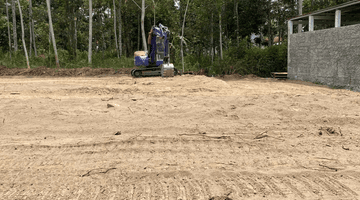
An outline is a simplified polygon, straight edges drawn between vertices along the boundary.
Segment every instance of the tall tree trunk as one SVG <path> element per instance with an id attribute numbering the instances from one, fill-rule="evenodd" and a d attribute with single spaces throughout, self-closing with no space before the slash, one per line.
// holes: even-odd
<path id="1" fill-rule="evenodd" d="M 213 29 L 213 25 L 214 27 L 213 22 L 213 13 L 212 11 L 211 20 L 211 58 L 212 64 L 213 66 L 214 56 L 214 44 Z"/>
<path id="2" fill-rule="evenodd" d="M 32 20 L 32 29 L 33 43 L 34 51 L 36 58 L 37 56 L 37 52 L 36 41 L 36 37 L 34 31 L 34 20 Z"/>
<path id="3" fill-rule="evenodd" d="M 236 0 L 234 0 L 235 4 L 235 8 L 236 24 L 236 35 L 237 47 L 239 47 L 239 26 L 238 11 L 238 1 Z"/>
<path id="4" fill-rule="evenodd" d="M 13 32 L 14 48 L 15 53 L 18 49 L 17 37 L 16 24 L 16 10 L 15 1 L 17 0 L 12 0 L 12 10 L 13 26 Z"/>
<path id="5" fill-rule="evenodd" d="M 49 28 L 49 38 L 48 36 L 49 43 L 49 53 L 47 54 L 51 55 L 51 34 L 50 25 Z M 49 67 L 51 67 L 51 60 L 49 55 Z"/>
<path id="6" fill-rule="evenodd" d="M 60 67 L 57 51 L 55 38 L 54 33 L 52 21 L 51 10 L 50 4 L 50 0 L 46 0 L 48 12 L 49 23 L 50 35 L 52 39 L 52 42 L 54 50 L 55 57 L 56 63 L 57 68 L 61 68 Z M 50 37 L 49 40 L 50 42 Z"/>
<path id="7" fill-rule="evenodd" d="M 28 54 L 27 52 L 25 40 L 24 26 L 23 21 L 22 12 L 21 8 L 20 1 L 18 1 L 18 4 L 20 16 L 21 22 L 22 36 L 23 46 L 26 58 L 27 66 L 29 70 L 30 68 Z"/>
<path id="8" fill-rule="evenodd" d="M 6 0 L 6 11 L 7 17 L 8 31 L 9 46 L 10 60 L 12 59 L 11 41 L 10 28 L 9 20 L 8 5 L 8 0 Z"/>
<path id="9" fill-rule="evenodd" d="M 88 61 L 91 65 L 92 60 L 91 62 L 92 54 L 92 0 L 89 0 L 89 40 L 88 55 Z"/>
<path id="10" fill-rule="evenodd" d="M 73 46 L 74 42 L 73 38 L 74 32 L 74 19 L 73 21 L 74 15 L 74 6 L 73 2 L 69 1 L 71 2 L 68 1 L 65 6 L 66 12 L 66 16 L 68 27 L 67 31 L 68 31 L 66 39 L 66 47 L 65 47 L 68 52 L 69 56 L 68 58 L 69 60 L 73 60 L 74 58 L 74 50 Z"/>
<path id="11" fill-rule="evenodd" d="M 29 23 L 29 29 L 30 35 L 29 40 L 30 38 L 29 44 L 30 42 L 29 49 L 29 57 L 32 57 L 32 32 L 31 28 L 32 30 L 31 24 L 31 20 Z"/>
<path id="12" fill-rule="evenodd" d="M 141 9 L 142 7 L 141 14 L 141 30 L 142 34 L 143 46 L 144 51 L 147 51 L 147 44 L 145 34 L 144 26 L 145 12 L 145 0 L 142 0 L 142 5 Z"/>
<path id="13" fill-rule="evenodd" d="M 34 31 L 34 20 L 32 20 L 32 29 L 33 43 L 34 51 L 36 58 L 37 56 L 37 52 L 36 41 L 36 37 Z"/>
<path id="14" fill-rule="evenodd" d="M 268 0 L 268 17 L 267 15 L 268 19 L 268 45 L 269 47 L 272 46 L 272 40 L 271 25 L 271 0 Z"/>
<path id="15" fill-rule="evenodd" d="M 312 13 L 314 5 L 314 0 L 311 0 L 311 3 L 310 10 Z"/>
<path id="16" fill-rule="evenodd" d="M 99 47 L 97 35 L 95 33 L 94 37 L 95 45 L 95 53 L 97 54 L 98 53 L 98 49 Z M 96 26 L 95 25 L 95 27 L 96 27 Z"/>
<path id="17" fill-rule="evenodd" d="M 74 36 L 74 42 L 75 40 L 74 44 L 75 42 L 74 46 L 75 58 L 77 55 L 77 17 L 75 17 L 74 22 L 75 23 L 74 26 L 75 30 L 73 31 L 75 31 Z"/>
<path id="18" fill-rule="evenodd" d="M 220 38 L 219 44 L 220 50 L 220 58 L 222 61 L 223 57 L 222 44 L 222 25 L 221 27 L 222 23 L 221 25 L 222 21 L 222 7 L 220 8 L 219 17 L 219 22 Z"/>
<path id="19" fill-rule="evenodd" d="M 104 60 L 104 52 L 106 49 L 105 39 L 103 31 L 102 32 L 102 44 L 103 42 L 102 49 L 102 56 Z"/>
<path id="20" fill-rule="evenodd" d="M 114 20 L 114 34 L 116 50 L 117 55 L 118 59 L 120 57 L 119 55 L 119 51 L 117 38 L 116 23 L 116 7 L 115 0 L 113 0 L 113 10 L 114 16 L 113 14 Z"/>
<path id="21" fill-rule="evenodd" d="M 181 57 L 182 61 L 183 73 L 184 71 L 184 65 L 183 50 L 183 45 L 184 35 L 184 31 L 186 16 L 187 11 L 189 3 L 189 0 L 188 0 L 186 8 L 184 15 L 182 30 L 181 43 Z"/>
<path id="22" fill-rule="evenodd" d="M 302 15 L 302 8 L 303 0 L 298 0 L 298 7 L 299 15 Z M 301 33 L 302 31 L 302 24 L 298 24 L 298 33 Z"/>
<path id="23" fill-rule="evenodd" d="M 153 0 L 154 8 L 154 27 L 156 25 L 156 21 L 155 16 L 156 15 L 155 8 L 155 4 L 154 0 Z"/>
<path id="24" fill-rule="evenodd" d="M 121 0 L 119 0 L 119 10 L 118 8 L 119 14 L 119 26 L 118 24 L 119 30 L 119 36 L 118 40 L 119 44 L 119 49 L 120 59 L 122 55 L 122 25 L 121 10 Z"/>
<path id="25" fill-rule="evenodd" d="M 37 57 L 36 44 L 35 44 L 34 27 L 34 23 L 32 9 L 32 0 L 29 0 L 29 13 L 30 23 L 29 21 L 30 25 L 30 42 L 31 44 L 33 41 L 34 47 L 34 52 L 36 57 Z M 32 46 L 30 43 L 30 56 L 31 58 L 31 50 Z"/>
<path id="26" fill-rule="evenodd" d="M 140 13 L 138 16 L 138 25 L 139 23 L 138 28 L 138 51 L 140 51 L 140 36 L 141 38 L 140 33 Z"/>

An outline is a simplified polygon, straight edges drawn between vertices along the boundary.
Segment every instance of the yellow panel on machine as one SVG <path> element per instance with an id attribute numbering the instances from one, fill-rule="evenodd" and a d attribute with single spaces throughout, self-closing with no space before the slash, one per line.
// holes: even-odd
<path id="1" fill-rule="evenodd" d="M 137 51 L 134 53 L 134 57 L 141 56 L 146 56 L 146 52 L 144 51 Z"/>

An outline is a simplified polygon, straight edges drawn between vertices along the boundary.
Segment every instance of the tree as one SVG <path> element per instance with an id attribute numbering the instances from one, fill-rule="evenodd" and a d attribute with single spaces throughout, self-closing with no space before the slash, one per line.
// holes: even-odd
<path id="1" fill-rule="evenodd" d="M 213 28 L 214 24 L 213 21 L 214 15 L 212 12 L 211 17 L 211 63 L 213 66 L 214 56 L 214 41 Z"/>
<path id="2" fill-rule="evenodd" d="M 27 65 L 28 69 L 30 69 L 28 54 L 27 52 L 25 40 L 24 26 L 22 12 L 20 4 L 20 1 L 18 0 L 18 4 L 20 16 L 21 22 L 22 36 L 23 46 L 25 54 Z"/>
<path id="3" fill-rule="evenodd" d="M 17 0 L 12 0 L 12 9 L 13 25 L 13 32 L 14 48 L 15 53 L 18 49 L 17 37 L 16 22 L 16 17 L 15 2 Z"/>
<path id="4" fill-rule="evenodd" d="M 31 28 L 32 30 L 31 23 L 30 21 L 29 23 L 29 33 L 30 31 L 29 35 L 30 34 L 29 38 L 30 42 L 29 47 L 29 56 L 32 57 L 32 48 L 31 50 L 32 46 L 32 33 Z"/>
<path id="5" fill-rule="evenodd" d="M 12 56 L 11 53 L 11 42 L 10 27 L 9 19 L 8 6 L 8 1 L 6 0 L 6 10 L 7 18 L 8 32 L 9 47 L 10 58 L 10 60 Z"/>
<path id="6" fill-rule="evenodd" d="M 121 19 L 122 21 L 121 16 L 121 0 L 119 0 L 119 10 L 118 8 L 119 12 L 119 26 L 118 24 L 119 30 L 119 40 L 118 38 L 119 46 L 119 52 L 121 58 L 122 55 L 122 25 L 121 21 L 122 23 Z"/>
<path id="7" fill-rule="evenodd" d="M 272 28 L 272 16 L 271 12 L 272 4 L 272 0 L 268 0 L 268 9 L 267 7 L 268 11 L 267 9 L 268 13 L 267 19 L 268 33 L 268 45 L 269 47 L 272 46 L 273 41 Z"/>
<path id="8" fill-rule="evenodd" d="M 89 64 L 91 64 L 92 50 L 92 0 L 89 0 L 89 40 L 88 55 L 88 60 Z"/>
<path id="9" fill-rule="evenodd" d="M 34 51 L 36 58 L 37 56 L 36 40 L 36 38 L 34 32 L 34 23 L 32 11 L 32 0 L 29 0 L 29 6 L 30 18 L 30 22 L 31 32 L 30 36 L 33 42 Z M 31 47 L 30 48 L 31 50 Z"/>
<path id="10" fill-rule="evenodd" d="M 223 54 L 222 43 L 223 45 L 222 40 L 222 29 L 221 24 L 222 16 L 222 12 L 223 6 L 220 7 L 219 16 L 219 27 L 220 37 L 219 35 L 220 39 L 219 38 L 220 42 L 219 40 L 220 54 L 220 58 L 222 61 L 223 57 Z"/>
<path id="11" fill-rule="evenodd" d="M 75 28 L 74 32 L 75 30 L 74 37 L 75 43 L 74 41 L 75 45 L 74 43 L 74 47 L 75 57 L 77 55 L 76 52 L 76 51 L 78 47 L 77 42 L 78 42 L 77 31 L 77 17 L 75 17 L 74 20 L 74 30 Z"/>
<path id="12" fill-rule="evenodd" d="M 184 71 L 184 66 L 183 51 L 183 47 L 184 33 L 184 29 L 185 25 L 186 15 L 188 9 L 189 1 L 191 0 L 188 0 L 184 16 L 182 28 L 181 44 L 181 55 L 182 61 L 183 73 Z"/>
<path id="13" fill-rule="evenodd" d="M 239 23 L 238 8 L 238 1 L 236 0 L 234 0 L 235 11 L 236 23 L 236 37 L 237 47 L 239 47 Z"/>
<path id="14" fill-rule="evenodd" d="M 60 66 L 57 52 L 55 36 L 54 37 L 54 33 L 52 19 L 51 13 L 50 0 L 46 0 L 48 12 L 49 24 L 50 36 L 51 36 L 54 50 L 55 57 L 56 63 L 57 68 L 60 68 Z M 50 39 L 49 37 L 49 42 L 50 40 Z"/>
<path id="15" fill-rule="evenodd" d="M 302 14 L 303 0 L 298 0 L 298 7 L 299 15 L 303 15 Z M 302 31 L 302 24 L 298 24 L 298 33 L 301 33 Z"/>
<path id="16" fill-rule="evenodd" d="M 115 0 L 113 0 L 113 9 L 114 17 L 113 15 L 114 19 L 114 33 L 115 37 L 113 38 L 115 38 L 115 42 L 117 55 L 118 59 L 120 57 L 117 39 L 116 24 L 116 11 Z"/>
<path id="17" fill-rule="evenodd" d="M 147 51 L 147 44 L 145 36 L 145 30 L 144 26 L 145 14 L 145 0 L 142 0 L 141 15 L 141 29 L 142 33 L 143 47 L 144 51 Z"/>

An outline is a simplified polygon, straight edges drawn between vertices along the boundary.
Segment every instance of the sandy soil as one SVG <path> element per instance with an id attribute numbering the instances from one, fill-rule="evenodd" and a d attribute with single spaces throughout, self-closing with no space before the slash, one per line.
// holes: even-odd
<path id="1" fill-rule="evenodd" d="M 151 200 L 170 199 L 233 199 L 360 199 L 360 155 L 360 93 L 343 90 L 336 90 L 300 81 L 283 81 L 252 77 L 238 78 L 234 76 L 227 76 L 223 79 L 187 75 L 164 79 L 159 77 L 133 79 L 128 76 L 48 78 L 0 77 L 0 199 L 147 199 Z"/>

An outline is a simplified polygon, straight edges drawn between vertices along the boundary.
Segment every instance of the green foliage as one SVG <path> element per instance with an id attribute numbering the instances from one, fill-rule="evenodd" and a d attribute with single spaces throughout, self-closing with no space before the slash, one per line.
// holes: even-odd
<path id="1" fill-rule="evenodd" d="M 303 13 L 308 13 L 325 8 L 332 6 L 334 6 L 343 3 L 351 1 L 352 0 L 325 0 L 327 1 L 319 0 L 304 0 L 303 3 Z"/>
<path id="2" fill-rule="evenodd" d="M 239 44 L 242 44 L 238 47 L 232 47 L 225 51 L 223 60 L 217 59 L 212 67 L 211 63 L 207 66 L 211 66 L 211 67 L 207 68 L 209 71 L 209 75 L 236 73 L 244 75 L 249 74 L 254 74 L 258 76 L 265 77 L 269 77 L 271 72 L 287 72 L 287 44 L 276 45 L 269 47 L 261 48 L 254 46 L 250 43 L 244 40 Z M 193 62 L 190 66 L 194 66 Z"/>
<path id="3" fill-rule="evenodd" d="M 92 58 L 93 60 L 92 66 L 88 64 L 88 55 L 86 51 L 83 52 L 77 51 L 77 56 L 75 60 L 69 61 L 69 55 L 68 51 L 59 48 L 58 53 L 60 61 L 60 68 L 80 68 L 84 67 L 101 68 L 112 68 L 116 69 L 123 68 L 130 68 L 134 67 L 134 58 L 128 58 L 124 56 L 120 59 L 117 58 L 115 51 L 107 51 L 102 54 L 102 52 L 94 53 Z M 12 59 L 9 58 L 9 53 L 1 50 L 0 57 L 0 64 L 8 67 L 9 68 L 27 68 L 26 61 L 24 54 L 20 51 L 19 51 L 12 55 Z M 43 49 L 38 50 L 45 58 L 41 57 L 30 57 L 29 60 L 31 68 L 35 68 L 41 66 L 46 66 L 50 68 L 56 68 L 55 57 L 54 53 L 50 51 L 50 53 Z"/>
<path id="4" fill-rule="evenodd" d="M 270 76 L 270 72 L 282 72 L 287 71 L 287 45 L 288 44 L 284 43 L 280 45 L 276 45 L 262 49 L 255 46 L 248 49 L 243 59 L 237 62 L 235 69 L 239 69 L 241 74 L 254 74 L 259 76 L 266 77 Z"/>
<path id="5" fill-rule="evenodd" d="M 242 75 L 253 74 L 263 77 L 270 77 L 271 72 L 287 72 L 287 43 L 285 42 L 279 45 L 274 45 L 270 47 L 264 47 L 262 48 L 255 46 L 245 38 L 246 39 L 240 41 L 239 47 L 233 45 L 224 51 L 224 59 L 220 61 L 219 55 L 215 54 L 215 59 L 213 63 L 211 61 L 211 57 L 202 55 L 190 54 L 187 55 L 184 60 L 185 66 L 185 71 L 199 71 L 201 68 L 208 72 L 208 75 L 218 75 L 234 73 L 238 73 Z M 180 61 L 175 65 L 178 69 L 182 68 Z"/>

